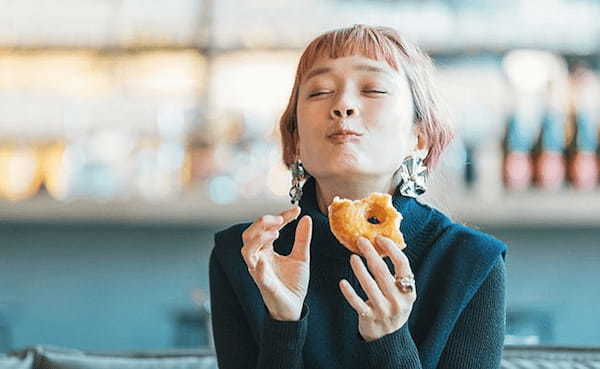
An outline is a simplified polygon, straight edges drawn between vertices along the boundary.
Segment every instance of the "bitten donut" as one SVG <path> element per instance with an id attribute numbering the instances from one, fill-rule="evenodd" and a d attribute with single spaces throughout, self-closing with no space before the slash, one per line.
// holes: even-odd
<path id="1" fill-rule="evenodd" d="M 354 253 L 361 254 L 358 248 L 357 243 L 358 238 L 362 236 L 368 239 L 374 246 L 381 256 L 385 256 L 386 252 L 375 243 L 376 236 L 380 235 L 391 239 L 402 249 L 406 247 L 403 236 L 399 230 L 400 223 L 402 219 L 402 215 L 392 206 L 391 195 L 380 193 L 372 193 L 366 198 L 359 200 L 342 199 L 336 196 L 328 208 L 328 214 L 330 226 L 332 232 L 341 244 Z"/>

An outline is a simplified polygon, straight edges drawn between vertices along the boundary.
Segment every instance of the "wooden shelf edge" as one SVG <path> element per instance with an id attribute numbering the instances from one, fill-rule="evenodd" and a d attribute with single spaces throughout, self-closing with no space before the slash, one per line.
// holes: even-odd
<path id="1" fill-rule="evenodd" d="M 191 224 L 213 226 L 220 226 L 245 221 L 252 221 L 264 214 L 276 214 L 292 206 L 286 198 L 276 199 L 256 199 L 246 200 L 227 205 L 215 204 L 199 198 L 186 198 L 156 202 L 130 201 L 114 201 L 104 202 L 85 200 L 78 200 L 66 202 L 57 201 L 47 197 L 39 197 L 31 200 L 15 203 L 0 200 L 0 222 L 43 222 L 56 223 L 99 222 L 146 224 Z M 600 192 L 574 193 L 565 192 L 560 194 L 540 193 L 507 195 L 486 200 L 465 196 L 456 197 L 438 209 L 456 221 L 478 227 L 533 227 L 554 226 L 577 227 L 600 227 Z"/>

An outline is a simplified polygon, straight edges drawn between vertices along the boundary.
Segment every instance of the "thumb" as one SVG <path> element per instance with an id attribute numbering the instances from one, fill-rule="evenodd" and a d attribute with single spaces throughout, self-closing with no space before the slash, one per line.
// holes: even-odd
<path id="1" fill-rule="evenodd" d="M 295 233 L 295 239 L 292 251 L 291 256 L 302 261 L 310 261 L 310 246 L 312 235 L 312 220 L 309 215 L 305 215 L 298 223 Z"/>

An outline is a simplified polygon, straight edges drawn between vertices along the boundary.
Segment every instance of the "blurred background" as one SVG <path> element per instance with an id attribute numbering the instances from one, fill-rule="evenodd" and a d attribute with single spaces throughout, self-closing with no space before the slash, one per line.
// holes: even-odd
<path id="1" fill-rule="evenodd" d="M 321 32 L 358 23 L 393 26 L 428 52 L 435 60 L 441 90 L 456 121 L 457 139 L 447 150 L 423 201 L 439 208 L 455 220 L 492 234 L 509 244 L 507 344 L 600 345 L 600 290 L 598 286 L 600 255 L 599 115 L 600 97 L 600 2 L 589 0 L 302 0 L 169 0 L 0 0 L 0 352 L 40 344 L 106 351 L 184 348 L 211 346 L 207 264 L 215 230 L 287 208 L 290 175 L 282 163 L 277 122 L 290 95 L 296 65 L 303 47 Z"/>

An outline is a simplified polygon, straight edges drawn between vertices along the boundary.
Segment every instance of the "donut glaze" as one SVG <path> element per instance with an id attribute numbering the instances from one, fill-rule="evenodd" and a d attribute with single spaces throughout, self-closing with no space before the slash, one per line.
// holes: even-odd
<path id="1" fill-rule="evenodd" d="M 368 197 L 358 200 L 342 199 L 336 196 L 333 201 L 328 207 L 328 214 L 330 226 L 332 232 L 341 244 L 352 252 L 362 255 L 357 245 L 357 241 L 360 236 L 365 237 L 373 244 L 379 255 L 386 256 L 387 254 L 375 241 L 376 236 L 379 235 L 389 238 L 395 242 L 400 250 L 406 247 L 403 237 L 399 230 L 402 215 L 392 206 L 391 195 L 382 193 L 372 193 Z"/>

